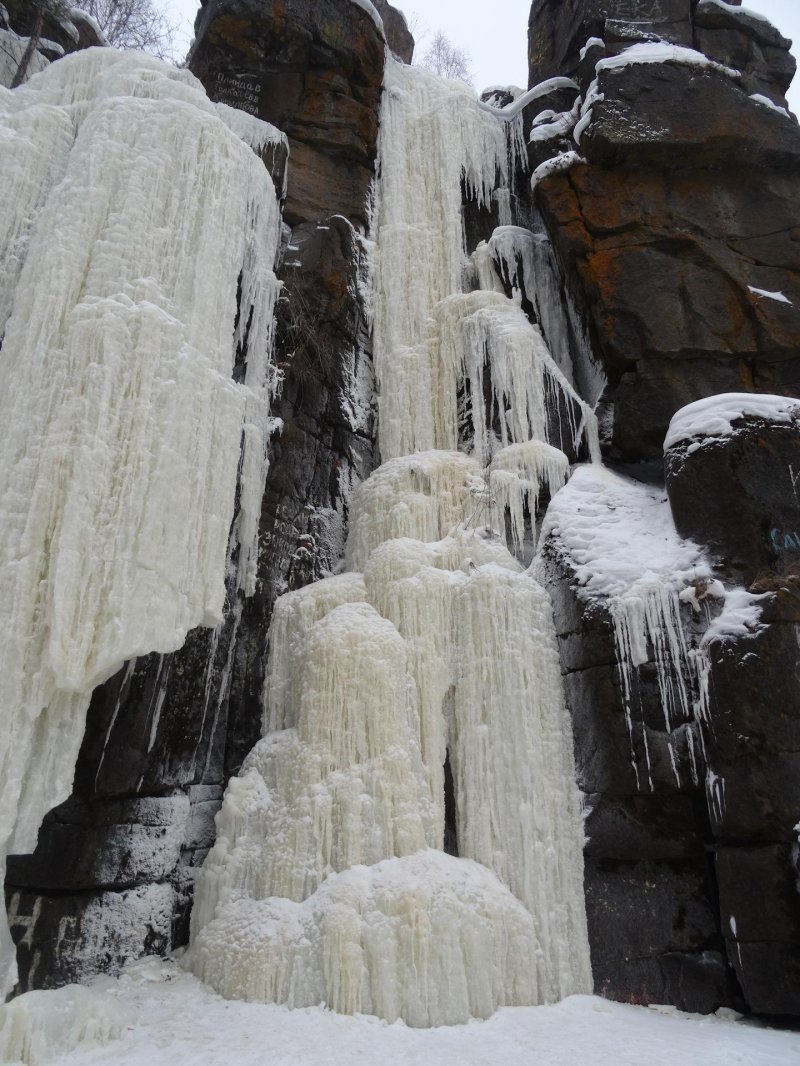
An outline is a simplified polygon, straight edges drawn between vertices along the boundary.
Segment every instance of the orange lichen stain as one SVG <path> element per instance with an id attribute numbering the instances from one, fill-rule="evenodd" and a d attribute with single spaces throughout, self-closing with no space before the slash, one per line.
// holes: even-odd
<path id="1" fill-rule="evenodd" d="M 618 250 L 597 251 L 589 257 L 588 263 L 597 293 L 604 304 L 611 304 L 616 302 L 619 288 L 620 268 Z"/>
<path id="2" fill-rule="evenodd" d="M 258 59 L 258 51 L 252 39 L 252 26 L 248 20 L 237 19 L 229 15 L 223 15 L 214 21 L 209 32 L 209 39 L 215 44 L 223 43 L 250 59 Z"/>
<path id="3" fill-rule="evenodd" d="M 348 295 L 348 285 L 346 272 L 343 270 L 333 270 L 325 279 L 324 284 L 325 288 L 337 302 L 343 301 Z"/>
<path id="4" fill-rule="evenodd" d="M 738 368 L 740 380 L 744 390 L 748 392 L 756 392 L 756 384 L 752 369 L 747 363 L 740 362 Z"/>

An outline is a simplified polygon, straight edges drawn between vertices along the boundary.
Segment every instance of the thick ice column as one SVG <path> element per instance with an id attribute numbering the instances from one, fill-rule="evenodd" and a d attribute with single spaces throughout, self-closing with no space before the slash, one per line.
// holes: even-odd
<path id="1" fill-rule="evenodd" d="M 480 203 L 489 203 L 500 173 L 502 185 L 508 180 L 508 157 L 506 133 L 501 122 L 478 108 L 473 93 L 461 83 L 443 81 L 423 70 L 387 60 L 379 142 L 380 177 L 375 212 L 375 247 L 373 263 L 375 365 L 378 384 L 380 448 L 383 461 L 419 450 L 457 447 L 439 404 L 456 401 L 440 387 L 437 368 L 427 344 L 428 316 L 439 301 L 462 288 L 462 274 L 466 265 L 461 211 L 463 182 Z"/>
<path id="2" fill-rule="evenodd" d="M 419 851 L 434 838 L 434 816 L 419 748 L 413 684 L 409 675 L 406 645 L 394 626 L 364 602 L 336 605 L 309 626 L 301 643 L 294 645 L 292 692 L 299 694 L 296 728 L 268 734 L 248 756 L 240 776 L 231 781 L 218 822 L 218 838 L 197 883 L 193 928 L 196 934 L 233 899 L 278 897 L 299 902 L 307 898 L 333 872 Z"/>
<path id="3" fill-rule="evenodd" d="M 268 639 L 268 665 L 263 696 L 264 704 L 263 734 L 296 727 L 299 718 L 302 674 L 298 667 L 303 650 L 303 643 L 312 625 L 323 618 L 333 609 L 347 603 L 366 602 L 366 589 L 361 573 L 348 573 L 327 579 L 279 597 L 274 606 Z"/>
<path id="4" fill-rule="evenodd" d="M 266 430 L 271 381 L 268 348 L 277 284 L 273 272 L 281 219 L 271 180 L 253 150 L 225 127 L 193 76 L 147 57 L 101 49 L 66 57 L 12 93 L 0 89 L 0 134 L 19 149 L 0 153 L 0 171 L 7 195 L 0 206 L 0 272 L 11 294 L 0 311 L 0 422 L 4 427 L 0 453 L 0 850 L 30 851 L 45 811 L 68 795 L 91 690 L 131 657 L 180 648 L 190 627 L 219 622 L 237 485 L 242 499 L 238 521 L 244 586 L 249 586 L 254 546 L 252 512 L 266 475 Z M 241 276 L 241 321 L 249 322 L 244 385 L 235 383 L 237 287 Z M 12 956 L 4 952 L 2 991 L 11 979 Z"/>
<path id="5" fill-rule="evenodd" d="M 386 541 L 403 537 L 430 542 L 437 541 L 451 533 L 457 526 L 470 520 L 474 509 L 475 493 L 483 490 L 482 468 L 477 461 L 459 452 L 438 452 L 430 451 L 389 460 L 357 489 L 353 501 L 345 559 L 348 569 L 363 570 L 372 551 Z"/>
<path id="6" fill-rule="evenodd" d="M 459 853 L 492 868 L 532 913 L 537 940 L 537 981 L 539 1002 L 555 1001 L 568 995 L 592 991 L 583 888 L 583 834 L 572 755 L 571 723 L 565 705 L 551 607 L 546 593 L 528 574 L 516 574 L 496 566 L 484 566 L 459 587 L 454 597 L 455 657 L 454 729 L 451 756 L 455 779 Z"/>

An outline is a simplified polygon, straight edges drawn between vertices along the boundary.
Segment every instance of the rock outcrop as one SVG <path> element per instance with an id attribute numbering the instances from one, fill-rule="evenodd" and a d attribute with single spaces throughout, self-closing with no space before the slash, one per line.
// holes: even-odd
<path id="1" fill-rule="evenodd" d="M 724 1004 L 775 1015 L 800 1013 L 796 813 L 800 805 L 797 766 L 797 567 L 800 537 L 795 479 L 800 434 L 793 418 L 734 420 L 731 433 L 690 435 L 670 445 L 660 465 L 669 420 L 686 404 L 721 392 L 800 395 L 800 281 L 795 204 L 800 193 L 800 133 L 784 99 L 795 68 L 787 40 L 769 24 L 732 4 L 678 0 L 558 3 L 535 0 L 530 19 L 531 84 L 560 74 L 576 78 L 585 100 L 561 126 L 546 116 L 530 150 L 534 166 L 562 157 L 537 173 L 533 196 L 606 383 L 602 399 L 605 455 L 625 477 L 665 484 L 677 532 L 702 547 L 714 568 L 680 599 L 680 629 L 686 642 L 687 696 L 666 711 L 663 651 L 648 644 L 645 660 L 624 679 L 614 605 L 608 596 L 586 597 L 576 563 L 553 542 L 545 550 L 546 574 L 555 607 L 569 705 L 573 712 L 579 784 L 587 795 L 586 891 L 596 990 L 630 1002 L 668 1002 L 702 1012 Z M 742 609 L 721 623 L 713 582 L 723 584 Z"/>
<path id="2" fill-rule="evenodd" d="M 700 53 L 708 5 L 700 5 L 688 23 L 689 2 L 656 5 L 674 27 L 689 26 L 690 35 L 635 21 L 625 2 L 603 7 L 669 42 L 693 46 L 697 53 L 673 53 L 650 41 L 653 52 L 616 58 L 626 49 L 651 39 L 631 36 L 610 35 L 591 4 L 569 6 L 560 14 L 544 1 L 534 4 L 531 20 L 532 81 L 557 73 L 578 73 L 580 49 L 590 35 L 605 36 L 605 47 L 592 53 L 599 70 L 583 71 L 583 90 L 592 91 L 591 120 L 578 127 L 577 146 L 584 161 L 538 181 L 535 198 L 545 220 L 565 276 L 569 278 L 609 383 L 604 399 L 614 409 L 614 452 L 628 459 L 657 459 L 670 416 L 688 401 L 725 391 L 751 390 L 796 395 L 800 390 L 797 338 L 800 327 L 800 287 L 795 206 L 800 191 L 800 133 L 794 119 L 752 96 L 756 82 L 718 65 L 738 62 L 736 50 L 716 50 L 713 66 Z M 793 64 L 784 38 L 765 30 L 781 57 L 778 80 L 760 89 L 780 98 Z M 751 42 L 752 19 L 733 11 L 721 15 L 737 27 L 736 41 Z M 552 24 L 560 44 L 547 37 L 541 26 Z"/>

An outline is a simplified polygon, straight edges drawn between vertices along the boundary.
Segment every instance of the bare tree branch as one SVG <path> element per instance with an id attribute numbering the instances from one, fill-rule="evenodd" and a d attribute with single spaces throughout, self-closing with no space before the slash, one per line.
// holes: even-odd
<path id="1" fill-rule="evenodd" d="M 438 31 L 435 35 L 431 44 L 421 60 L 421 65 L 432 71 L 442 78 L 461 80 L 472 86 L 473 82 L 473 76 L 470 66 L 470 57 L 465 51 L 454 46 L 442 31 Z"/>
<path id="2" fill-rule="evenodd" d="M 75 0 L 75 5 L 90 14 L 99 25 L 108 43 L 122 49 L 144 50 L 168 61 L 174 58 L 174 38 L 178 28 L 168 17 L 161 3 L 156 0 Z"/>

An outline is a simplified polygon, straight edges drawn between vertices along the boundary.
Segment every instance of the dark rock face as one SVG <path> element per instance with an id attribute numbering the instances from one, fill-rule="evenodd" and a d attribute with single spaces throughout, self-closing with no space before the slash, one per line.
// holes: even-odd
<path id="1" fill-rule="evenodd" d="M 752 16 L 745 11 L 728 11 L 716 4 L 701 0 L 694 14 L 694 47 L 711 58 L 741 72 L 742 82 L 748 93 L 764 94 L 782 106 L 786 106 L 785 95 L 796 72 L 796 63 L 789 51 L 791 43 L 779 31 L 763 20 Z"/>
<path id="2" fill-rule="evenodd" d="M 374 165 L 385 41 L 370 16 L 349 0 L 264 4 L 255 0 L 210 0 L 198 17 L 198 40 L 191 66 L 214 98 L 249 111 L 288 131 L 290 142 L 285 239 L 278 273 L 285 286 L 278 306 L 275 360 L 283 378 L 262 513 L 257 589 L 253 598 L 242 600 L 231 581 L 224 622 L 217 630 L 195 629 L 177 654 L 137 659 L 94 693 L 76 773 L 73 798 L 48 815 L 35 854 L 10 858 L 6 888 L 12 931 L 18 943 L 20 989 L 55 986 L 99 972 L 114 972 L 130 957 L 162 952 L 187 941 L 193 880 L 215 837 L 214 819 L 226 783 L 260 735 L 267 633 L 276 596 L 327 574 L 339 561 L 346 531 L 350 492 L 375 466 L 372 362 L 358 280 L 364 269 L 363 234 Z M 282 192 L 286 160 L 279 151 L 266 152 L 264 162 Z M 390 25 L 400 25 L 391 8 L 384 14 Z M 397 49 L 410 47 L 401 35 L 395 38 Z"/>
<path id="3" fill-rule="evenodd" d="M 285 219 L 290 226 L 338 213 L 365 225 L 367 220 L 364 191 L 372 179 L 384 61 L 384 39 L 371 17 L 361 6 L 341 0 L 287 0 L 268 5 L 259 0 L 210 0 L 199 13 L 196 24 L 196 42 L 190 57 L 190 69 L 201 79 L 211 98 L 240 107 L 268 120 L 289 136 L 292 179 L 285 207 Z"/>
<path id="4" fill-rule="evenodd" d="M 373 5 L 377 10 L 382 19 L 386 38 L 386 43 L 396 58 L 407 64 L 412 63 L 415 47 L 415 42 L 404 15 L 385 0 L 374 0 Z"/>
<path id="5" fill-rule="evenodd" d="M 665 468 L 671 508 L 680 534 L 711 547 L 724 569 L 737 574 L 744 585 L 751 585 L 759 576 L 785 572 L 800 561 L 800 507 L 795 480 L 800 468 L 800 435 L 797 424 L 776 424 L 757 419 L 743 419 L 733 424 L 736 430 L 732 435 L 701 442 L 686 440 L 666 451 Z"/>
<path id="6" fill-rule="evenodd" d="M 698 727 L 694 720 L 673 721 L 671 733 L 667 730 L 653 661 L 637 670 L 630 705 L 626 708 L 617 667 L 611 616 L 602 602 L 583 601 L 577 593 L 577 580 L 568 560 L 555 554 L 548 545 L 545 550 L 546 582 L 553 604 L 568 706 L 572 714 L 578 786 L 584 794 L 586 835 L 585 876 L 588 926 L 595 988 L 599 994 L 637 1004 L 669 1002 L 684 1010 L 709 1011 L 737 1002 L 735 984 L 725 965 L 724 942 L 718 926 L 716 896 L 706 853 L 708 835 L 705 803 L 690 752 L 701 751 Z"/>
<path id="7" fill-rule="evenodd" d="M 756 132 L 765 108 L 714 76 L 666 66 L 632 68 L 629 102 L 635 101 L 632 84 L 665 86 L 699 92 L 698 84 L 717 85 L 722 95 L 739 94 L 743 128 L 752 123 L 750 166 L 740 159 L 732 102 L 727 138 L 720 132 L 713 153 L 709 139 L 695 149 L 671 145 L 666 123 L 653 143 L 649 139 L 656 111 L 638 128 L 631 113 L 627 122 L 616 121 L 623 107 L 622 88 L 629 71 L 609 72 L 616 97 L 598 106 L 600 132 L 586 135 L 581 144 L 591 162 L 551 176 L 537 184 L 536 197 L 565 275 L 569 280 L 608 380 L 606 399 L 615 406 L 613 442 L 618 453 L 630 459 L 657 458 L 672 413 L 690 401 L 724 391 L 758 391 L 800 395 L 800 363 L 797 355 L 800 332 L 800 266 L 794 205 L 800 192 L 800 167 L 787 159 L 800 143 L 795 123 L 771 111 L 782 127 L 761 126 L 772 133 L 766 148 Z M 751 290 L 785 291 L 790 304 L 767 298 Z M 633 143 L 637 127 L 642 140 L 640 161 Z M 670 170 L 660 165 L 667 153 Z M 671 169 L 682 159 L 684 170 Z"/>
<path id="8" fill-rule="evenodd" d="M 529 85 L 534 85 L 548 78 L 561 75 L 574 76 L 580 66 L 580 51 L 591 37 L 607 38 L 608 43 L 626 45 L 655 38 L 681 45 L 692 45 L 692 30 L 690 18 L 691 0 L 534 0 L 529 19 Z"/>
<path id="9" fill-rule="evenodd" d="M 746 420 L 730 436 L 703 443 L 687 441 L 666 453 L 666 481 L 677 530 L 710 549 L 726 587 L 741 586 L 760 596 L 760 626 L 707 644 L 708 697 L 700 715 L 689 712 L 670 738 L 665 732 L 653 661 L 635 670 L 628 726 L 615 659 L 611 619 L 604 603 L 581 600 L 571 563 L 553 552 L 546 555 L 547 582 L 553 599 L 567 698 L 573 716 L 578 781 L 587 798 L 586 892 L 596 989 L 631 1003 L 667 1001 L 700 1012 L 725 1004 L 769 1014 L 800 1013 L 796 815 L 800 807 L 797 564 L 800 560 L 800 521 L 794 476 L 798 466 L 799 427 Z M 578 148 L 585 161 L 539 181 L 534 198 L 607 383 L 602 407 L 615 413 L 603 445 L 624 474 L 660 462 L 666 427 L 680 406 L 718 392 L 763 392 L 800 396 L 800 282 L 795 205 L 800 194 L 800 135 L 795 121 L 748 97 L 759 92 L 781 105 L 795 67 L 785 39 L 761 20 L 709 3 L 535 2 L 530 19 L 531 85 L 556 74 L 576 77 L 585 95 L 597 76 L 595 103 Z M 667 62 L 594 71 L 597 61 L 654 38 L 692 47 L 741 74 L 735 77 L 713 68 Z M 686 607 L 683 629 L 696 643 L 706 622 Z M 567 142 L 539 145 L 536 162 L 577 146 Z M 602 38 L 580 60 L 580 51 L 591 36 Z"/>

